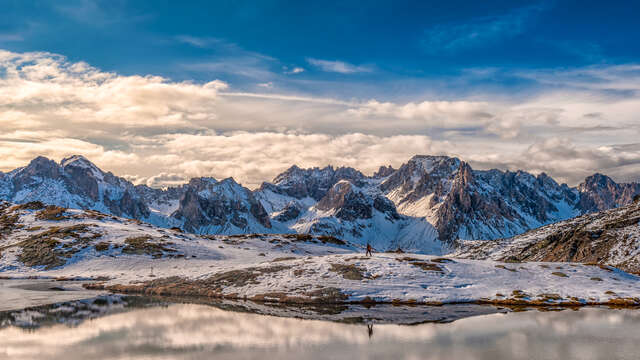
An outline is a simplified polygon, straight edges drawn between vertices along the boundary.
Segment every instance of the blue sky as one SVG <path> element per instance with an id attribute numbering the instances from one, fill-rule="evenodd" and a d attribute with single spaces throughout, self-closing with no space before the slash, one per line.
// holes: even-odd
<path id="1" fill-rule="evenodd" d="M 102 166 L 135 181 L 161 186 L 193 176 L 235 177 L 254 187 L 295 163 L 301 166 L 349 165 L 372 173 L 378 165 L 398 166 L 416 152 L 461 156 L 477 168 L 523 169 L 536 173 L 545 172 L 573 185 L 597 170 L 622 181 L 640 180 L 640 99 L 640 34 L 637 23 L 640 1 L 355 1 L 325 2 L 293 1 L 170 1 L 80 0 L 37 1 L 3 0 L 0 16 L 0 129 L 0 171 L 7 171 L 40 154 L 57 159 L 73 153 L 83 153 Z"/>
<path id="2" fill-rule="evenodd" d="M 637 20 L 640 3 L 631 1 L 610 2 L 590 1 L 343 1 L 333 3 L 296 1 L 184 1 L 179 4 L 171 1 L 36 1 L 4 0 L 0 24 L 0 43 L 3 48 L 14 51 L 46 51 L 64 55 L 73 61 L 85 61 L 104 70 L 128 74 L 152 73 L 176 80 L 192 79 L 199 82 L 222 78 L 237 89 L 249 90 L 268 82 L 286 92 L 297 91 L 314 94 L 364 97 L 417 99 L 424 94 L 437 93 L 448 97 L 489 90 L 493 92 L 535 91 L 536 82 L 514 76 L 511 71 L 518 70 L 579 67 L 595 64 L 612 64 L 632 62 L 640 56 Z M 490 76 L 480 76 L 479 70 L 491 70 Z M 302 73 L 286 74 L 295 68 L 304 69 Z"/>

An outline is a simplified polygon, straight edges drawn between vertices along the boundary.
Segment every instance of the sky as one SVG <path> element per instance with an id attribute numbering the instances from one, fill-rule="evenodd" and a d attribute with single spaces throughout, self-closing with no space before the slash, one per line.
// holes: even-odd
<path id="1" fill-rule="evenodd" d="M 232 177 L 252 189 L 291 166 L 353 166 L 370 175 L 381 165 L 399 166 L 415 154 L 455 155 L 478 169 L 526 170 L 535 173 L 544 172 L 572 186 L 597 171 L 621 181 L 640 181 L 640 28 L 637 24 L 640 2 L 628 1 L 366 1 L 171 1 L 79 0 L 37 1 L 1 0 L 0 27 L 0 171 L 9 171 L 40 155 L 57 160 L 73 154 L 83 154 L 102 168 L 136 182 L 158 187 L 179 184 L 194 176 Z"/>

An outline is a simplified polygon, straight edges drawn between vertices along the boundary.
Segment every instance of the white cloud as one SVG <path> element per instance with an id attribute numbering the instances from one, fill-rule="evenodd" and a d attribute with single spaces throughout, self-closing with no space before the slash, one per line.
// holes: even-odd
<path id="1" fill-rule="evenodd" d="M 379 165 L 399 165 L 415 154 L 449 154 L 468 160 L 476 167 L 544 171 L 574 184 L 591 172 L 600 171 L 628 180 L 640 172 L 640 145 L 636 145 L 640 127 L 637 122 L 640 106 L 639 98 L 618 94 L 640 89 L 640 77 L 635 66 L 583 69 L 596 79 L 597 87 L 570 73 L 549 74 L 544 80 L 552 81 L 554 76 L 575 79 L 564 92 L 557 88 L 520 102 L 496 102 L 489 99 L 394 102 L 373 99 L 368 101 L 322 98 L 299 94 L 265 94 L 228 91 L 227 83 L 216 80 L 204 84 L 172 81 L 158 76 L 126 76 L 102 71 L 82 62 L 70 63 L 62 56 L 46 53 L 15 53 L 0 50 L 0 170 L 6 171 L 25 164 L 39 154 L 58 159 L 77 153 L 83 154 L 105 169 L 139 182 L 157 186 L 176 184 L 192 176 L 234 177 L 249 186 L 256 186 L 295 163 L 301 166 L 353 166 L 371 174 Z"/>
<path id="2" fill-rule="evenodd" d="M 359 65 L 359 66 L 336 60 L 324 60 L 311 58 L 307 58 L 308 63 L 326 72 L 333 72 L 345 74 L 357 73 L 366 72 L 372 72 L 373 68 L 369 66 Z"/>
<path id="3" fill-rule="evenodd" d="M 289 68 L 285 66 L 284 68 L 283 66 L 284 73 L 287 74 L 291 75 L 292 74 L 297 74 L 301 73 L 305 71 L 305 69 L 301 67 L 293 67 L 293 68 L 289 70 Z"/>

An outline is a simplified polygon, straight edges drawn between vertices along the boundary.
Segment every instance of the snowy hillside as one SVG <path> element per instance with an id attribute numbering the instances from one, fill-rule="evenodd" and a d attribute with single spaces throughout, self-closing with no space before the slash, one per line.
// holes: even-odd
<path id="1" fill-rule="evenodd" d="M 93 279 L 101 282 L 86 285 L 92 288 L 106 288 L 113 291 L 181 296 L 190 295 L 298 303 L 314 302 L 329 303 L 355 302 L 426 303 L 430 304 L 474 302 L 489 303 L 550 305 L 557 304 L 639 304 L 640 282 L 637 277 L 615 269 L 571 263 L 542 263 L 510 264 L 487 260 L 464 260 L 412 254 L 376 253 L 371 257 L 362 256 L 363 249 L 333 237 L 292 234 L 271 235 L 267 234 L 200 236 L 155 227 L 151 225 L 95 212 L 61 208 L 33 202 L 21 205 L 2 203 L 0 207 L 0 275 L 11 278 L 40 277 Z"/>
<path id="2" fill-rule="evenodd" d="M 462 246 L 453 256 L 462 258 L 489 259 L 517 262 L 532 261 L 570 261 L 614 266 L 629 272 L 640 273 L 640 201 L 620 208 L 585 215 L 569 220 L 549 225 L 512 238 L 489 241 L 483 241 L 463 242 Z"/>

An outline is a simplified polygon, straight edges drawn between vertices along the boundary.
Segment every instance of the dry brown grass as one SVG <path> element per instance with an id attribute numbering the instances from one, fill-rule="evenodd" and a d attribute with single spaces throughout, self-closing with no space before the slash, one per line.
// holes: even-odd
<path id="1" fill-rule="evenodd" d="M 362 268 L 354 264 L 339 264 L 331 263 L 330 266 L 331 266 L 329 270 L 336 273 L 340 274 L 344 278 L 350 280 L 361 280 L 365 278 L 364 274 L 365 270 Z"/>
<path id="2" fill-rule="evenodd" d="M 166 252 L 175 253 L 175 249 L 168 247 L 172 243 L 164 242 L 152 242 L 153 238 L 147 234 L 142 236 L 126 238 L 125 243 L 126 246 L 122 249 L 122 253 L 126 254 L 145 255 L 150 255 L 154 258 L 161 258 Z"/>
<path id="3" fill-rule="evenodd" d="M 37 212 L 35 216 L 37 220 L 48 221 L 59 221 L 67 219 L 67 218 L 64 214 L 68 209 L 60 207 L 54 205 L 50 205 Z"/>

